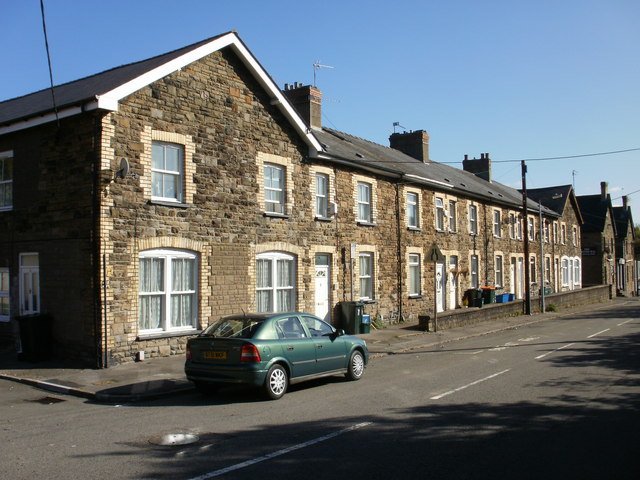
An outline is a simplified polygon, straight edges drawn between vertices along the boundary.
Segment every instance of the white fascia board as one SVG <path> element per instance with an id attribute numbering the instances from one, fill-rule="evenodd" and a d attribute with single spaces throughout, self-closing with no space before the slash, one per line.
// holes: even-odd
<path id="1" fill-rule="evenodd" d="M 247 67 L 264 89 L 268 91 L 275 103 L 306 142 L 312 153 L 323 149 L 315 137 L 308 131 L 304 122 L 286 99 L 277 86 L 247 48 L 243 44 L 235 33 L 230 33 L 195 49 L 120 86 L 98 97 L 98 102 L 92 107 L 114 111 L 117 111 L 119 101 L 127 96 L 164 77 L 220 49 L 231 46 L 243 63 Z"/>
<path id="2" fill-rule="evenodd" d="M 23 121 L 19 121 L 0 128 L 0 135 L 2 135 L 29 128 L 51 122 L 56 121 L 56 118 L 60 119 L 76 115 L 81 113 L 84 111 L 83 107 L 77 106 L 58 111 L 57 116 L 55 112 L 53 112 L 40 116 L 29 118 Z"/>

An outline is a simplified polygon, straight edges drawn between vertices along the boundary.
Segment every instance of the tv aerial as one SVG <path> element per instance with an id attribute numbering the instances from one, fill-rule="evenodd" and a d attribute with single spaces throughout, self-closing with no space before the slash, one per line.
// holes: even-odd
<path id="1" fill-rule="evenodd" d="M 324 65 L 320 63 L 320 60 L 317 60 L 313 65 L 314 72 L 313 82 L 313 86 L 316 87 L 316 82 L 317 70 L 321 68 L 328 68 L 332 69 L 335 68 L 334 66 Z"/>

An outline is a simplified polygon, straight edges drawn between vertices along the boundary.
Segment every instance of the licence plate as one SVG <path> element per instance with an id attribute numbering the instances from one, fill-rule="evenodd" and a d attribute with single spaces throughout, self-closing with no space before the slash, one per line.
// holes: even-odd
<path id="1" fill-rule="evenodd" d="M 227 358 L 227 352 L 225 351 L 204 351 L 203 354 L 204 358 L 207 359 L 226 360 Z"/>

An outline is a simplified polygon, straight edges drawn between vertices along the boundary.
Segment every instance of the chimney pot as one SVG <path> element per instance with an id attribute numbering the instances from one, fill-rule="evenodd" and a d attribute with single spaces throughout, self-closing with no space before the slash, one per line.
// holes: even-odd
<path id="1" fill-rule="evenodd" d="M 603 182 L 600 183 L 601 187 L 601 196 L 602 200 L 606 200 L 608 195 L 608 183 L 603 181 Z"/>
<path id="2" fill-rule="evenodd" d="M 429 161 L 429 136 L 427 132 L 423 130 L 417 130 L 400 133 L 393 133 L 389 138 L 391 148 L 402 152 L 409 156 L 426 163 Z"/>

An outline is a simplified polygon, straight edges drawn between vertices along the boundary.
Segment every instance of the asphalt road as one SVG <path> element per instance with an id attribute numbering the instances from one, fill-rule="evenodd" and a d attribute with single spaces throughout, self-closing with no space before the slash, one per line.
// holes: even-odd
<path id="1" fill-rule="evenodd" d="M 209 398 L 194 393 L 151 402 L 122 405 L 97 404 L 78 398 L 44 392 L 19 384 L 0 380 L 0 397 L 2 453 L 0 461 L 4 479 L 155 479 L 338 478 L 481 479 L 528 478 L 640 479 L 640 302 L 635 300 L 583 314 L 548 320 L 523 328 L 451 343 L 444 348 L 419 350 L 373 360 L 361 382 L 348 382 L 338 378 L 297 385 L 279 402 L 261 401 L 250 389 L 228 388 Z M 199 440 L 189 445 L 156 445 L 170 434 L 195 434 Z"/>

